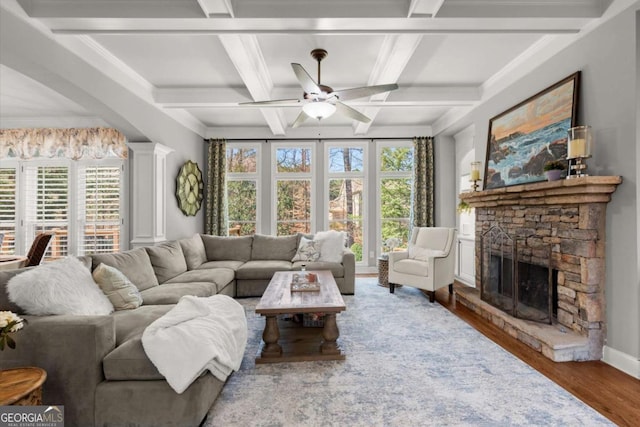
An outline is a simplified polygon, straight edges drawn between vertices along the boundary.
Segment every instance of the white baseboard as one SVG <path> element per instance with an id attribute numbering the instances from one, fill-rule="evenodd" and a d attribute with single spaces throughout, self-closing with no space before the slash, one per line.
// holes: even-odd
<path id="1" fill-rule="evenodd" d="M 620 351 L 604 345 L 603 352 L 603 356 L 602 361 L 632 376 L 637 379 L 640 379 L 640 360 L 634 357 Z"/>

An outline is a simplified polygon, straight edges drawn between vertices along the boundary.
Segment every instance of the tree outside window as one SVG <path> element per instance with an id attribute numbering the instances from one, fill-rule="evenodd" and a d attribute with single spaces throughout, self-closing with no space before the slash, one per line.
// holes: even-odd
<path id="1" fill-rule="evenodd" d="M 413 150 L 411 142 L 395 146 L 383 146 L 380 151 L 379 163 L 380 217 L 380 252 L 386 252 L 389 248 L 385 247 L 385 242 L 392 237 L 400 240 L 401 244 L 398 248 L 406 248 L 409 236 L 412 197 L 411 193 L 413 180 L 412 172 L 413 166 Z"/>

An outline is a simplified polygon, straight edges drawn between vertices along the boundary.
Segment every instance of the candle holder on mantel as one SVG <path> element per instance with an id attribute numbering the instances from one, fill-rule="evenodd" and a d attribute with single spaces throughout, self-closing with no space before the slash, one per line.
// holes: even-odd
<path id="1" fill-rule="evenodd" d="M 480 166 L 481 162 L 477 161 L 471 162 L 470 182 L 472 183 L 472 189 L 474 192 L 477 191 L 479 186 L 478 181 L 480 181 Z"/>
<path id="2" fill-rule="evenodd" d="M 588 176 L 586 172 L 587 167 L 586 160 L 591 157 L 593 141 L 591 127 L 589 126 L 576 126 L 578 127 L 573 127 L 568 130 L 567 149 L 567 159 L 569 163 L 568 173 L 566 178 L 570 179 Z"/>

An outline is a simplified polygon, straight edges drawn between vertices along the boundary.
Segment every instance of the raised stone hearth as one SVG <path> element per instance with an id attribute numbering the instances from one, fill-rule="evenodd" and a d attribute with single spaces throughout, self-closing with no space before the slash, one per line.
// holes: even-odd
<path id="1" fill-rule="evenodd" d="M 605 306 L 605 236 L 606 206 L 622 178 L 615 176 L 601 177 L 584 177 L 566 180 L 528 184 L 483 191 L 462 193 L 460 198 L 476 209 L 476 288 L 462 289 L 455 294 L 457 301 L 480 314 L 511 335 L 555 361 L 584 360 L 601 360 L 606 327 Z M 480 258 L 483 233 L 497 225 L 518 241 L 523 249 L 534 251 L 543 245 L 551 245 L 551 257 L 548 261 L 548 267 L 557 270 L 557 316 L 551 326 L 515 318 L 481 300 L 480 296 L 481 278 Z"/>

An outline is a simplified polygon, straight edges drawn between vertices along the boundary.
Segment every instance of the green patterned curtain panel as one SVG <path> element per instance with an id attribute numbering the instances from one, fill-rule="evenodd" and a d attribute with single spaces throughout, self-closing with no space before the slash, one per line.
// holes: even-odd
<path id="1" fill-rule="evenodd" d="M 226 185 L 226 141 L 223 139 L 210 139 L 208 149 L 208 165 L 207 174 L 205 234 L 227 236 L 227 222 Z"/>
<path id="2" fill-rule="evenodd" d="M 435 205 L 434 188 L 434 137 L 417 137 L 413 139 L 414 147 L 414 181 L 412 207 L 412 225 L 418 227 L 427 227 L 435 225 L 434 214 Z"/>

